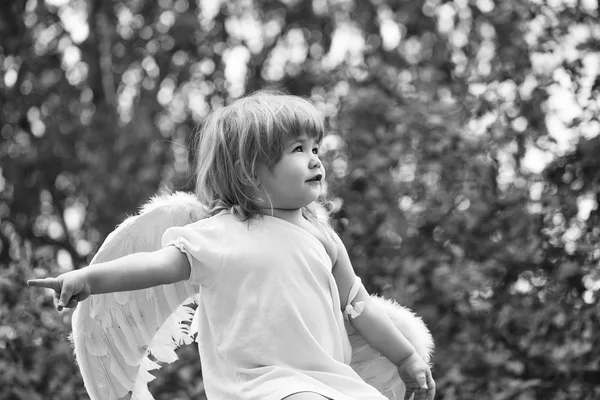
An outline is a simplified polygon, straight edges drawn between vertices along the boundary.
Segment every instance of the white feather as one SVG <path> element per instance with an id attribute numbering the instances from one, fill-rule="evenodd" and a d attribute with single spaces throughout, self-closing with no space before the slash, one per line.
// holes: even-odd
<path id="1" fill-rule="evenodd" d="M 130 307 L 129 309 L 131 314 L 131 318 L 133 319 L 135 325 L 138 329 L 143 343 L 148 343 L 151 341 L 151 337 L 150 332 L 148 332 L 147 326 L 143 319 L 142 315 L 140 311 L 137 298 L 139 297 L 136 295 L 134 295 L 131 301 Z"/>

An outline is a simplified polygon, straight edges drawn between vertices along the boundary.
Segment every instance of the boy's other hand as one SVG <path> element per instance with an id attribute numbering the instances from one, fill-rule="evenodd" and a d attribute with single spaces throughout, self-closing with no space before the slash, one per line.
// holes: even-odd
<path id="1" fill-rule="evenodd" d="M 406 388 L 404 400 L 409 400 L 414 393 L 414 400 L 433 400 L 435 393 L 435 383 L 432 377 L 431 371 L 429 367 L 421 357 L 418 354 L 414 353 L 399 364 L 398 366 L 398 370 L 400 377 L 404 383 Z"/>
<path id="2" fill-rule="evenodd" d="M 91 292 L 90 286 L 85 276 L 82 271 L 79 270 L 66 273 L 54 278 L 33 279 L 27 281 L 28 286 L 51 288 L 54 292 L 54 297 L 57 310 L 60 311 L 64 308 L 75 308 L 79 302 L 90 296 Z"/>

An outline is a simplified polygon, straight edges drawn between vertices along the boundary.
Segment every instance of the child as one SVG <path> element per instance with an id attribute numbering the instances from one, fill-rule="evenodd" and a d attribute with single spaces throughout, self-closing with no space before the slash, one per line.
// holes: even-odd
<path id="1" fill-rule="evenodd" d="M 377 308 L 355 274 L 343 243 L 328 225 L 320 220 L 310 206 L 319 197 L 325 174 L 318 156 L 319 145 L 324 133 L 323 119 L 309 102 L 299 97 L 258 92 L 215 111 L 208 117 L 199 133 L 197 179 L 197 195 L 208 208 L 209 217 L 186 226 L 169 228 L 163 236 L 163 249 L 154 252 L 132 254 L 113 261 L 97 264 L 52 278 L 30 280 L 27 284 L 54 289 L 59 308 L 72 307 L 92 294 L 134 290 L 185 280 L 201 285 L 199 345 L 206 391 L 208 399 L 333 400 L 385 400 L 384 396 L 361 379 L 349 365 L 350 347 L 344 323 L 344 316 L 369 343 L 395 364 L 406 387 L 406 398 L 433 399 L 436 388 L 430 369 L 385 313 Z"/>

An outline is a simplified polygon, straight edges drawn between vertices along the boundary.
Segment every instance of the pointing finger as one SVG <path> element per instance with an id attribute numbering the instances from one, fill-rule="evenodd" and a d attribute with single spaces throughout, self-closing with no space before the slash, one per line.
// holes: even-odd
<path id="1" fill-rule="evenodd" d="M 52 289 L 56 291 L 60 291 L 60 285 L 57 279 L 55 278 L 45 278 L 41 279 L 32 279 L 27 281 L 27 285 L 37 287 L 43 287 Z"/>

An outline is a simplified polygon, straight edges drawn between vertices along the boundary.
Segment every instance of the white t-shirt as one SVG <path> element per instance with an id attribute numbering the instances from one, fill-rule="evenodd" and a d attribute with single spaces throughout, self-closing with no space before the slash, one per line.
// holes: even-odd
<path id="1" fill-rule="evenodd" d="M 291 394 L 303 391 L 311 391 L 336 400 L 386 400 L 384 396 L 361 379 L 350 366 L 351 349 L 345 327 L 336 283 L 332 274 L 332 263 L 321 242 L 307 231 L 287 221 L 271 216 L 244 222 L 229 213 L 223 213 L 186 226 L 169 228 L 163 236 L 163 244 L 176 246 L 187 255 L 191 266 L 190 282 L 201 285 L 201 301 L 198 308 L 199 332 L 199 348 L 205 387 L 209 400 L 279 400 Z"/>

